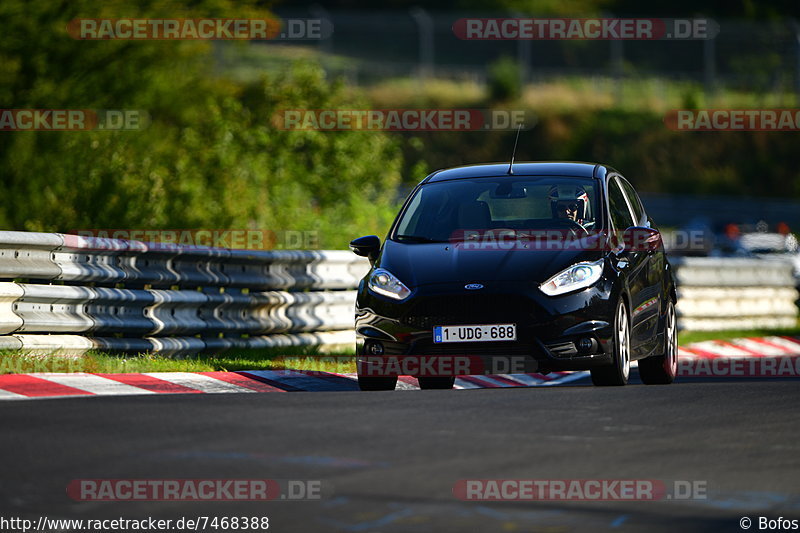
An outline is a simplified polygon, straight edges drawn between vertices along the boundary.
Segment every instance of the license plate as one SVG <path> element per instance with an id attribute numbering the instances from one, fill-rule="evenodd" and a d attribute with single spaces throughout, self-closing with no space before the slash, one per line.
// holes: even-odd
<path id="1" fill-rule="evenodd" d="M 437 326 L 433 328 L 434 343 L 465 342 L 483 342 L 516 341 L 516 324 L 493 324 L 491 325 L 469 325 L 447 326 Z"/>

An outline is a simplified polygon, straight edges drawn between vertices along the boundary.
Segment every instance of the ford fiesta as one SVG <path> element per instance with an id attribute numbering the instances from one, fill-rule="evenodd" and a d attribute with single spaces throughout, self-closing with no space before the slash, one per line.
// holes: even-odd
<path id="1" fill-rule="evenodd" d="M 394 390 L 398 374 L 408 374 L 406 362 L 438 357 L 439 372 L 418 373 L 420 388 L 452 388 L 456 375 L 481 373 L 542 372 L 565 370 L 590 370 L 594 385 L 626 385 L 632 361 L 637 361 L 641 380 L 647 384 L 671 384 L 677 369 L 676 290 L 660 235 L 630 183 L 614 169 L 601 164 L 544 162 L 473 165 L 438 171 L 425 178 L 409 195 L 383 243 L 375 235 L 352 240 L 351 251 L 370 260 L 371 269 L 359 285 L 355 319 L 359 381 L 361 390 Z M 441 364 L 454 356 L 466 358 L 468 365 Z"/>

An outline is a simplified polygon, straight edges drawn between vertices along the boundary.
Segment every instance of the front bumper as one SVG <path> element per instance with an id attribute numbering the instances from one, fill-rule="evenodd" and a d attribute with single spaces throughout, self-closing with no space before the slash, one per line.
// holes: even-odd
<path id="1" fill-rule="evenodd" d="M 543 372 L 566 370 L 584 370 L 612 363 L 613 315 L 618 295 L 613 293 L 613 284 L 604 278 L 593 287 L 563 296 L 548 297 L 532 284 L 525 286 L 519 282 L 484 283 L 485 287 L 479 291 L 467 291 L 462 283 L 439 284 L 417 287 L 405 301 L 399 302 L 373 293 L 362 286 L 359 291 L 356 308 L 357 354 L 361 355 L 359 370 L 367 363 L 372 367 L 379 363 L 377 356 L 399 359 L 424 356 L 437 357 L 469 357 L 473 368 L 482 369 L 486 373 Z M 517 327 L 517 341 L 433 343 L 433 326 L 514 323 Z M 581 339 L 591 347 L 579 347 Z M 380 353 L 376 353 L 375 343 L 380 343 Z"/>

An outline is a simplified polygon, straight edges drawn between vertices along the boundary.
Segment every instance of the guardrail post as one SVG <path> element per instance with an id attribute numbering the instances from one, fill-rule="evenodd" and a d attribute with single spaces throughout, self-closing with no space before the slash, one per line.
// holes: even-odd
<path id="1" fill-rule="evenodd" d="M 703 39 L 704 76 L 704 84 L 707 97 L 713 97 L 716 91 L 716 52 L 715 39 L 711 38 Z"/>
<path id="2" fill-rule="evenodd" d="M 419 61 L 418 78 L 421 86 L 434 75 L 434 25 L 433 20 L 426 10 L 419 7 L 414 7 L 410 9 L 410 14 L 417 24 L 418 32 Z"/>

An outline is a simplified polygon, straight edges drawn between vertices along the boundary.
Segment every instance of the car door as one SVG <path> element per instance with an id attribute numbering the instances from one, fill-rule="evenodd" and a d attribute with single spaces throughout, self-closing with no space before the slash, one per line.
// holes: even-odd
<path id="1" fill-rule="evenodd" d="M 648 289 L 649 265 L 649 256 L 647 251 L 635 248 L 625 248 L 621 246 L 612 253 L 612 259 L 616 261 L 616 266 L 628 288 L 630 311 L 632 354 L 634 358 L 638 357 L 644 349 L 643 345 L 649 340 L 647 329 L 648 304 L 647 300 L 651 297 Z M 623 190 L 621 179 L 617 176 L 611 176 L 608 181 L 608 192 L 609 212 L 616 240 L 622 243 L 625 230 L 638 224 L 628 199 Z"/>
<path id="2" fill-rule="evenodd" d="M 643 250 L 639 253 L 645 254 L 642 287 L 639 297 L 640 303 L 631 311 L 638 325 L 636 334 L 641 342 L 641 348 L 645 355 L 654 349 L 658 341 L 659 314 L 662 306 L 663 284 L 663 275 L 666 259 L 663 250 Z M 640 198 L 630 183 L 619 175 L 618 180 L 625 195 L 637 226 L 656 229 L 645 212 Z"/>

